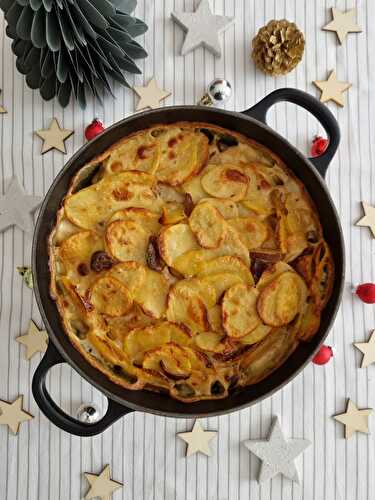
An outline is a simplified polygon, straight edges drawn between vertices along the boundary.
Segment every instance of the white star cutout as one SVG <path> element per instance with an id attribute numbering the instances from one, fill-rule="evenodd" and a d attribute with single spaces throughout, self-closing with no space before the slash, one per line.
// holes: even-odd
<path id="1" fill-rule="evenodd" d="M 99 498 L 102 500 L 110 500 L 113 492 L 122 487 L 123 486 L 121 483 L 111 480 L 110 475 L 110 467 L 108 464 L 99 475 L 95 475 L 90 473 L 85 473 L 86 478 L 90 484 L 90 489 L 86 495 L 84 500 L 90 500 L 95 498 Z"/>
<path id="2" fill-rule="evenodd" d="M 368 204 L 364 202 L 362 202 L 363 209 L 365 214 L 365 216 L 360 219 L 356 224 L 358 226 L 365 227 L 369 227 L 371 231 L 374 238 L 375 238 L 375 208 Z"/>
<path id="3" fill-rule="evenodd" d="M 33 220 L 31 214 L 38 206 L 42 200 L 40 197 L 29 195 L 28 196 L 19 182 L 17 177 L 13 177 L 10 182 L 8 188 L 3 196 L 0 196 L 0 231 L 4 230 L 13 225 L 17 225 L 21 229 L 27 232 L 32 231 L 33 227 Z"/>
<path id="4" fill-rule="evenodd" d="M 160 101 L 166 98 L 172 93 L 165 90 L 159 88 L 155 79 L 156 78 L 152 78 L 146 87 L 138 86 L 134 86 L 134 90 L 140 98 L 136 110 L 142 110 L 148 108 L 155 109 L 160 107 Z"/>
<path id="5" fill-rule="evenodd" d="M 336 8 L 332 8 L 332 12 L 333 20 L 325 26 L 324 25 L 323 30 L 332 31 L 336 32 L 338 38 L 341 44 L 343 43 L 348 33 L 358 33 L 362 31 L 358 25 L 355 20 L 356 13 L 356 9 L 352 9 L 345 12 L 343 12 Z"/>
<path id="6" fill-rule="evenodd" d="M 244 445 L 262 461 L 258 479 L 260 483 L 271 479 L 279 473 L 296 482 L 300 482 L 298 473 L 294 461 L 307 447 L 311 445 L 310 441 L 303 439 L 292 439 L 286 440 L 283 434 L 278 418 L 275 417 L 271 426 L 268 439 L 264 440 L 249 440 L 244 442 Z"/>
<path id="7" fill-rule="evenodd" d="M 200 46 L 204 46 L 215 55 L 220 57 L 222 52 L 219 35 L 234 22 L 234 18 L 225 16 L 216 15 L 212 14 L 208 0 L 202 0 L 194 13 L 180 12 L 173 12 L 171 15 L 174 21 L 178 23 L 187 33 L 181 51 L 182 56 Z"/>
<path id="8" fill-rule="evenodd" d="M 191 432 L 179 433 L 178 437 L 183 440 L 188 444 L 186 455 L 187 457 L 192 455 L 198 452 L 200 452 L 208 456 L 212 454 L 209 446 L 209 442 L 216 436 L 217 432 L 213 431 L 204 431 L 201 426 L 197 419 Z"/>
<path id="9" fill-rule="evenodd" d="M 43 353 L 46 351 L 47 347 L 48 336 L 46 330 L 39 330 L 33 321 L 31 320 L 29 324 L 28 333 L 25 335 L 17 337 L 16 341 L 27 347 L 25 356 L 27 360 L 31 359 L 37 352 Z"/>

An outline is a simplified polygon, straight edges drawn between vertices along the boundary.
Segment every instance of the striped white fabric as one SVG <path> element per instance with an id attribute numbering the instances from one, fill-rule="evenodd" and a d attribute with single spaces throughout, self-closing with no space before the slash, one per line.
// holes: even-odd
<path id="1" fill-rule="evenodd" d="M 360 200 L 375 204 L 374 144 L 375 82 L 375 1 L 369 0 L 211 0 L 214 12 L 236 17 L 236 23 L 223 34 L 223 56 L 218 60 L 201 48 L 183 58 L 179 54 L 183 38 L 183 31 L 171 21 L 170 14 L 173 9 L 193 11 L 199 0 L 138 0 L 137 13 L 150 27 L 143 41 L 150 55 L 142 65 L 143 74 L 134 80 L 138 85 L 155 75 L 160 85 L 173 92 L 164 104 L 193 104 L 200 98 L 206 85 L 215 77 L 223 76 L 231 81 L 235 90 L 227 109 L 244 110 L 275 88 L 287 86 L 296 87 L 318 95 L 311 80 L 327 78 L 329 70 L 336 69 L 339 79 L 352 82 L 353 86 L 346 95 L 346 106 L 342 109 L 330 105 L 342 128 L 342 145 L 328 173 L 327 183 L 338 208 L 345 235 L 347 255 L 347 285 L 343 303 L 328 341 L 338 349 L 334 361 L 324 367 L 310 365 L 284 389 L 255 407 L 218 418 L 203 420 L 204 427 L 218 431 L 211 458 L 199 455 L 184 459 L 185 444 L 175 434 L 191 429 L 192 422 L 136 413 L 128 415 L 100 436 L 92 439 L 79 439 L 59 431 L 40 414 L 30 392 L 31 377 L 40 359 L 38 354 L 28 363 L 24 358 L 23 348 L 14 340 L 25 331 L 31 317 L 40 325 L 40 317 L 31 291 L 24 286 L 14 268 L 30 264 L 31 238 L 14 227 L 0 235 L 0 310 L 0 399 L 11 400 L 24 393 L 24 405 L 36 418 L 23 426 L 16 438 L 2 425 L 0 429 L 0 498 L 4 500 L 77 500 L 88 490 L 83 471 L 99 472 L 107 463 L 111 465 L 113 478 L 124 483 L 124 488 L 113 495 L 114 500 L 259 500 L 369 500 L 375 498 L 375 443 L 373 435 L 356 435 L 349 441 L 344 440 L 342 426 L 331 419 L 332 414 L 344 411 L 347 396 L 361 407 L 375 407 L 375 366 L 359 370 L 361 354 L 352 347 L 353 342 L 365 341 L 374 325 L 374 306 L 365 306 L 350 293 L 350 284 L 374 280 L 374 245 L 367 229 L 353 226 L 361 215 Z M 16 174 L 29 193 L 43 196 L 66 160 L 84 142 L 84 128 L 96 115 L 107 125 L 133 113 L 136 98 L 130 90 L 115 86 L 116 100 L 106 97 L 103 106 L 90 100 L 85 112 L 73 103 L 64 111 L 55 101 L 44 103 L 39 95 L 26 87 L 23 77 L 17 72 L 2 18 L 2 34 L 0 41 L 0 73 L 1 101 L 9 113 L 0 117 L 0 188 L 3 192 L 8 178 Z M 251 40 L 258 28 L 271 19 L 284 17 L 297 23 L 306 34 L 306 52 L 303 62 L 288 77 L 270 78 L 256 71 L 249 57 Z M 279 414 L 286 435 L 311 439 L 312 445 L 298 461 L 303 483 L 298 485 L 280 477 L 260 487 L 255 480 L 260 462 L 240 444 L 245 439 L 265 437 L 274 414 Z M 73 413 L 79 404 L 93 400 L 104 407 L 105 399 L 66 365 L 51 371 L 50 386 L 57 403 Z M 274 108 L 270 123 L 305 152 L 319 128 L 313 117 L 289 104 Z M 350 35 L 342 46 L 338 45 L 335 34 L 322 31 L 321 27 L 329 21 L 332 5 L 344 10 L 358 6 L 358 21 L 364 33 Z M 41 142 L 32 132 L 46 126 L 54 115 L 65 128 L 76 130 L 74 136 L 67 141 L 68 156 L 56 152 L 40 155 Z M 375 428 L 374 414 L 370 419 L 370 428 Z"/>

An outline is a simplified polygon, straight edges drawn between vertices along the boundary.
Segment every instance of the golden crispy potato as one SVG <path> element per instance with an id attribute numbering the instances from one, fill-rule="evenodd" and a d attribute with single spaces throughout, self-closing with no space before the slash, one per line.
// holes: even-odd
<path id="1" fill-rule="evenodd" d="M 216 293 L 217 300 L 219 301 L 225 291 L 229 288 L 236 284 L 245 282 L 245 279 L 236 274 L 221 272 L 223 273 L 211 274 L 203 278 L 202 277 L 202 282 L 209 285 L 209 286 L 214 288 Z"/>
<path id="2" fill-rule="evenodd" d="M 256 343 L 260 341 L 270 333 L 272 329 L 272 327 L 263 324 L 259 324 L 254 330 L 245 336 L 240 339 L 241 344 L 251 345 Z"/>
<path id="3" fill-rule="evenodd" d="M 261 247 L 263 243 L 267 238 L 268 234 L 268 229 L 266 225 L 260 219 L 255 216 L 250 217 L 239 217 L 228 220 L 228 222 L 238 233 L 240 239 L 245 246 L 250 250 Z"/>
<path id="4" fill-rule="evenodd" d="M 307 293 L 305 284 L 301 277 L 294 272 L 284 272 L 265 287 L 259 297 L 257 304 L 257 309 L 260 317 L 265 324 L 276 327 L 286 325 L 292 321 L 300 310 L 306 298 Z"/>
<path id="5" fill-rule="evenodd" d="M 149 235 L 156 235 L 159 233 L 161 226 L 159 222 L 159 214 L 145 208 L 137 207 L 130 207 L 116 212 L 110 217 L 109 223 L 118 220 L 130 220 L 136 223 L 142 227 Z"/>
<path id="6" fill-rule="evenodd" d="M 176 289 L 182 291 L 188 289 L 196 293 L 203 302 L 207 308 L 211 308 L 216 304 L 217 300 L 217 296 L 215 288 L 210 284 L 203 280 L 196 278 L 181 280 L 174 285 Z"/>
<path id="7" fill-rule="evenodd" d="M 199 203 L 193 210 L 189 218 L 189 224 L 191 229 L 201 246 L 205 248 L 217 248 L 223 241 L 228 226 L 218 210 L 208 203 Z"/>
<path id="8" fill-rule="evenodd" d="M 247 190 L 249 180 L 240 167 L 236 165 L 226 164 L 228 165 L 220 165 L 216 166 L 210 165 L 206 168 L 201 180 L 202 186 L 207 193 L 216 198 L 220 198 L 229 199 L 233 201 L 238 201 L 244 198 Z"/>
<path id="9" fill-rule="evenodd" d="M 222 273 L 236 274 L 243 282 L 252 285 L 254 282 L 253 277 L 249 269 L 239 257 L 233 256 L 225 256 L 217 257 L 201 264 L 198 271 L 197 276 L 201 278 L 211 275 L 216 275 Z"/>
<path id="10" fill-rule="evenodd" d="M 165 277 L 161 273 L 145 268 L 145 280 L 141 288 L 138 287 L 134 295 L 134 299 L 141 307 L 144 313 L 156 319 L 164 317 L 166 311 L 167 297 L 169 285 Z"/>
<path id="11" fill-rule="evenodd" d="M 107 275 L 114 278 L 124 284 L 129 290 L 133 298 L 139 293 L 143 286 L 146 279 L 146 268 L 138 262 L 132 261 L 121 263 L 114 266 L 108 271 Z"/>
<path id="12" fill-rule="evenodd" d="M 207 309 L 203 300 L 195 290 L 187 286 L 175 286 L 170 289 L 167 300 L 167 319 L 172 322 L 179 324 L 184 324 L 193 333 L 200 331 L 206 331 L 209 329 L 209 325 L 207 317 Z"/>
<path id="13" fill-rule="evenodd" d="M 225 332 L 223 328 L 222 321 L 222 312 L 221 305 L 217 304 L 207 310 L 208 320 L 209 325 L 211 330 L 215 332 L 218 332 L 224 335 L 225 335 Z"/>
<path id="14" fill-rule="evenodd" d="M 109 224 L 105 235 L 106 245 L 111 256 L 115 259 L 122 262 L 131 261 L 136 261 L 143 264 L 146 263 L 146 252 L 149 238 L 149 234 L 143 229 L 141 225 L 130 220 L 117 220 Z"/>
<path id="15" fill-rule="evenodd" d="M 199 203 L 209 203 L 218 210 L 225 219 L 231 219 L 239 216 L 237 204 L 234 201 L 222 198 L 202 198 Z"/>
<path id="16" fill-rule="evenodd" d="M 270 264 L 262 274 L 257 284 L 257 288 L 260 292 L 280 275 L 285 272 L 292 272 L 294 271 L 292 267 L 286 263 L 282 261 Z"/>
<path id="17" fill-rule="evenodd" d="M 192 250 L 200 248 L 195 237 L 188 224 L 181 223 L 164 229 L 160 233 L 158 241 L 160 254 L 163 259 L 169 266 L 173 266 L 173 264 L 178 257 Z"/>
<path id="18" fill-rule="evenodd" d="M 193 370 L 202 369 L 202 363 L 194 352 L 194 351 L 186 347 L 180 346 L 171 342 L 162 346 L 149 351 L 144 355 L 143 368 L 150 370 L 160 371 L 164 375 L 170 379 L 175 381 L 188 379 L 192 373 Z"/>
<path id="19" fill-rule="evenodd" d="M 158 167 L 160 159 L 160 144 L 150 135 L 144 136 L 136 136 L 126 141 L 119 147 L 113 150 L 109 156 L 104 161 L 105 168 L 109 173 L 116 174 L 123 171 L 132 170 L 137 170 L 153 174 L 155 173 Z"/>
<path id="20" fill-rule="evenodd" d="M 210 332 L 204 332 L 200 333 L 193 338 L 198 348 L 204 351 L 213 352 L 220 352 L 222 347 L 221 343 L 225 336 L 216 332 L 208 331 Z"/>
<path id="21" fill-rule="evenodd" d="M 129 291 L 124 284 L 114 278 L 105 276 L 106 277 L 99 278 L 93 285 L 90 290 L 89 299 L 92 305 L 101 313 L 111 316 L 122 316 L 130 310 L 133 301 Z"/>
<path id="22" fill-rule="evenodd" d="M 260 318 L 257 311 L 257 303 L 259 292 L 253 287 L 241 283 L 233 286 L 227 290 L 224 296 L 222 304 L 222 315 L 224 328 L 228 336 L 236 338 L 244 337 L 253 331 L 261 322 Z"/>
<path id="23" fill-rule="evenodd" d="M 201 182 L 202 176 L 206 170 L 203 170 L 199 175 L 195 175 L 182 184 L 181 187 L 184 192 L 190 195 L 192 199 L 194 204 L 198 203 L 202 199 L 207 198 L 207 193 L 203 189 Z"/>
<path id="24" fill-rule="evenodd" d="M 177 202 L 166 202 L 163 207 L 162 214 L 160 221 L 163 225 L 167 225 L 176 224 L 186 219 L 186 215 L 184 211 L 184 207 L 183 203 Z"/>

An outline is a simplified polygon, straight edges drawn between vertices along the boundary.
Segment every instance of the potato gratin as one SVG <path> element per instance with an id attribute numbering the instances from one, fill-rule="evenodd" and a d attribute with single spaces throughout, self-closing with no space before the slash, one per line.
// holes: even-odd
<path id="1" fill-rule="evenodd" d="M 58 215 L 56 225 L 50 239 L 51 292 L 57 304 L 65 330 L 71 341 L 89 362 L 115 382 L 128 389 L 160 391 L 185 402 L 226 397 L 230 391 L 259 382 L 284 363 L 300 342 L 309 340 L 318 330 L 322 311 L 330 296 L 334 275 L 334 269 L 330 251 L 324 239 L 316 210 L 303 186 L 275 155 L 262 146 L 238 134 L 204 123 L 177 123 L 144 130 L 124 139 L 82 168 L 75 177 Z"/>

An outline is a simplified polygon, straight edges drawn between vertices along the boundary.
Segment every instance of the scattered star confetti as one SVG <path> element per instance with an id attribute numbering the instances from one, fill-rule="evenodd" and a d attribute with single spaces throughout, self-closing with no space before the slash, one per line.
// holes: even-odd
<path id="1" fill-rule="evenodd" d="M 221 57 L 222 51 L 219 35 L 230 26 L 234 22 L 234 18 L 220 15 L 214 15 L 211 10 L 208 0 L 202 0 L 194 13 L 184 12 L 173 12 L 171 15 L 174 21 L 179 24 L 186 33 L 185 39 L 181 51 L 181 55 L 185 55 L 199 46 L 204 46 L 216 56 Z"/>
<path id="2" fill-rule="evenodd" d="M 336 72 L 333 70 L 330 74 L 328 80 L 324 81 L 314 81 L 313 83 L 321 90 L 321 94 L 320 101 L 324 103 L 332 100 L 337 104 L 343 107 L 344 103 L 342 95 L 343 92 L 349 89 L 352 85 L 351 83 L 338 81 L 336 76 Z"/>
<path id="3" fill-rule="evenodd" d="M 19 396 L 13 403 L 9 403 L 4 401 L 0 401 L 0 424 L 7 425 L 14 434 L 18 434 L 20 424 L 29 420 L 33 419 L 33 416 L 26 412 L 22 410 L 23 400 L 23 396 Z"/>
<path id="4" fill-rule="evenodd" d="M 311 445 L 310 441 L 303 439 L 290 439 L 286 440 L 283 434 L 278 418 L 274 417 L 269 434 L 268 439 L 264 440 L 249 440 L 244 442 L 245 446 L 262 461 L 258 478 L 258 482 L 264 482 L 270 480 L 279 473 L 296 482 L 300 482 L 299 476 L 294 461 L 307 447 Z"/>
<path id="5" fill-rule="evenodd" d="M 358 226 L 365 227 L 369 227 L 371 231 L 374 238 L 375 238 L 375 208 L 368 204 L 362 201 L 362 205 L 365 216 L 360 219 L 356 224 Z"/>
<path id="6" fill-rule="evenodd" d="M 53 118 L 48 129 L 43 129 L 36 131 L 36 134 L 43 140 L 43 144 L 41 154 L 44 154 L 52 149 L 56 149 L 60 151 L 65 154 L 66 152 L 64 141 L 70 137 L 74 132 L 73 130 L 61 129 L 56 118 Z"/>
<path id="7" fill-rule="evenodd" d="M 364 355 L 362 361 L 361 368 L 365 368 L 370 365 L 370 364 L 375 363 L 375 329 L 372 333 L 370 338 L 368 342 L 362 343 L 354 343 L 354 346 L 361 351 Z"/>
<path id="8" fill-rule="evenodd" d="M 84 474 L 86 478 L 90 484 L 90 489 L 86 495 L 84 500 L 90 500 L 95 498 L 99 498 L 102 500 L 110 500 L 112 493 L 123 486 L 121 483 L 111 480 L 110 475 L 110 467 L 108 464 L 99 475 L 95 475 L 90 473 L 86 473 Z"/>
<path id="9" fill-rule="evenodd" d="M 33 230 L 33 220 L 31 214 L 38 206 L 41 202 L 42 198 L 26 194 L 23 188 L 20 184 L 17 177 L 12 178 L 4 195 L 0 196 L 0 231 L 2 231 L 13 225 L 17 225 L 21 229 L 27 232 Z"/>
<path id="10" fill-rule="evenodd" d="M 360 27 L 356 22 L 356 9 L 352 9 L 345 12 L 333 7 L 332 12 L 333 20 L 329 23 L 323 27 L 323 30 L 336 32 L 338 38 L 341 44 L 343 43 L 348 33 L 359 33 L 362 31 Z"/>
<path id="11" fill-rule="evenodd" d="M 26 335 L 20 336 L 16 338 L 16 341 L 26 346 L 26 351 L 25 358 L 28 360 L 32 358 L 37 352 L 44 353 L 47 348 L 48 336 L 46 330 L 39 330 L 35 324 L 31 319 L 30 321 L 28 331 Z"/>
<path id="12" fill-rule="evenodd" d="M 198 452 L 200 452 L 208 456 L 212 454 L 209 446 L 209 442 L 216 436 L 217 432 L 215 431 L 204 431 L 201 426 L 197 419 L 194 424 L 193 428 L 191 432 L 186 432 L 177 434 L 178 437 L 183 440 L 188 444 L 187 448 L 186 457 L 190 456 Z"/>
<path id="13" fill-rule="evenodd" d="M 368 416 L 372 413 L 373 409 L 363 409 L 359 410 L 353 402 L 349 398 L 346 412 L 332 417 L 335 419 L 345 425 L 345 439 L 349 439 L 356 431 L 368 434 L 369 433 L 368 424 Z"/>
<path id="14" fill-rule="evenodd" d="M 136 110 L 142 110 L 148 108 L 155 109 L 160 106 L 160 101 L 166 98 L 171 95 L 171 92 L 164 90 L 159 88 L 155 79 L 153 77 L 145 87 L 139 86 L 135 86 L 134 90 L 140 98 Z"/>

